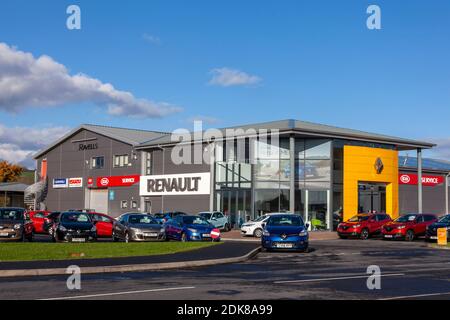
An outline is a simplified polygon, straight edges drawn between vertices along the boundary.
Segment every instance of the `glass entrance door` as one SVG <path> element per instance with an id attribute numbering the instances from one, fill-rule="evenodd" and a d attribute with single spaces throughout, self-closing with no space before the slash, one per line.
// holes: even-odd
<path id="1" fill-rule="evenodd" d="M 216 206 L 217 210 L 223 212 L 228 218 L 233 229 L 239 229 L 242 224 L 250 219 L 251 205 L 251 190 L 243 189 L 232 189 L 228 190 L 221 190 L 216 193 Z"/>
<path id="2" fill-rule="evenodd" d="M 360 182 L 358 186 L 358 209 L 359 213 L 386 213 L 386 184 L 376 183 L 368 183 Z"/>

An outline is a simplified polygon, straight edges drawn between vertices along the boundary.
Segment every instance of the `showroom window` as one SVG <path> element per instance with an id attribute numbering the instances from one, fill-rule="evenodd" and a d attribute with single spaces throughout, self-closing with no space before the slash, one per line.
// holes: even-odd
<path id="1" fill-rule="evenodd" d="M 123 155 L 115 155 L 114 158 L 114 166 L 115 168 L 126 167 L 130 165 L 129 159 L 129 155 L 127 154 Z"/>
<path id="2" fill-rule="evenodd" d="M 144 153 L 145 159 L 145 174 L 148 175 L 152 175 L 152 154 L 150 152 L 146 152 Z"/>
<path id="3" fill-rule="evenodd" d="M 121 209 L 127 209 L 128 207 L 128 201 L 126 200 L 122 200 L 121 203 Z"/>
<path id="4" fill-rule="evenodd" d="M 94 169 L 102 169 L 104 166 L 104 157 L 102 156 L 98 156 L 100 157 L 93 157 L 91 161 L 91 168 Z"/>

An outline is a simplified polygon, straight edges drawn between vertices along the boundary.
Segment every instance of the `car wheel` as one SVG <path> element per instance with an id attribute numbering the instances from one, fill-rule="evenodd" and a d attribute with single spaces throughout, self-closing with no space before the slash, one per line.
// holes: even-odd
<path id="1" fill-rule="evenodd" d="M 184 232 L 181 236 L 181 241 L 183 242 L 187 242 L 187 237 L 185 233 Z"/>
<path id="2" fill-rule="evenodd" d="M 366 228 L 365 228 L 361 231 L 360 238 L 363 240 L 367 240 L 369 237 L 369 230 Z"/>
<path id="3" fill-rule="evenodd" d="M 119 240 L 116 236 L 114 232 L 112 234 L 112 238 L 113 242 L 118 242 Z"/>
<path id="4" fill-rule="evenodd" d="M 255 230 L 253 234 L 256 238 L 261 238 L 263 233 L 262 229 L 259 228 Z"/>
<path id="5" fill-rule="evenodd" d="M 34 240 L 34 233 L 33 230 L 28 238 L 28 241 L 31 242 L 35 241 Z"/>
<path id="6" fill-rule="evenodd" d="M 339 235 L 339 238 L 342 239 L 347 239 L 347 237 L 342 235 Z"/>
<path id="7" fill-rule="evenodd" d="M 130 241 L 129 233 L 126 233 L 125 236 L 125 243 L 129 243 Z"/>
<path id="8" fill-rule="evenodd" d="M 413 241 L 415 237 L 414 232 L 413 230 L 408 230 L 405 237 L 405 240 L 409 241 Z"/>

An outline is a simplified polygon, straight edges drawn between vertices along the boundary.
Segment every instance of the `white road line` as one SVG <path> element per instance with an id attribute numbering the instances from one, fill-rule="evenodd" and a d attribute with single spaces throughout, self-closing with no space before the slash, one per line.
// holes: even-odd
<path id="1" fill-rule="evenodd" d="M 99 297 L 103 297 L 121 295 L 136 294 L 143 293 L 158 292 L 167 291 L 182 290 L 193 289 L 196 287 L 175 287 L 171 288 L 165 288 L 153 289 L 134 291 L 130 291 L 118 292 L 99 294 L 86 295 L 76 296 L 61 297 L 44 299 L 38 299 L 41 300 L 62 300 L 79 299 L 90 298 Z"/>
<path id="2" fill-rule="evenodd" d="M 380 300 L 395 300 L 413 298 L 419 298 L 436 296 L 445 295 L 450 295 L 450 292 L 446 292 L 442 293 L 437 293 L 423 294 L 404 296 L 399 296 L 395 297 L 385 298 L 377 299 Z"/>
<path id="3" fill-rule="evenodd" d="M 367 278 L 371 275 L 366 274 L 368 275 L 349 276 L 345 277 L 321 278 L 311 279 L 296 280 L 276 281 L 275 280 L 274 284 L 295 283 L 319 282 L 324 281 L 347 280 L 350 279 L 356 279 Z M 390 274 L 381 275 L 379 276 L 384 277 L 405 276 L 405 274 L 403 273 L 393 273 L 395 274 Z"/>

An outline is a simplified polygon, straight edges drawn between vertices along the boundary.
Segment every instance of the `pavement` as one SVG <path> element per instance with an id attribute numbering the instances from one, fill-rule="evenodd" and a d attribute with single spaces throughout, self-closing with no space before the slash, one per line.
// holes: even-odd
<path id="1" fill-rule="evenodd" d="M 343 299 L 367 300 L 384 299 L 398 300 L 409 299 L 450 299 L 450 251 L 429 248 L 423 241 L 405 242 L 373 239 L 367 240 L 332 240 L 312 241 L 310 253 L 279 252 L 261 253 L 244 262 L 197 268 L 187 268 L 174 270 L 81 275 L 81 290 L 68 290 L 66 284 L 67 276 L 47 276 L 28 278 L 0 278 L 0 299 L 44 299 L 95 300 L 99 299 L 168 300 L 182 300 L 181 304 L 189 300 L 219 300 L 294 299 L 298 300 Z M 366 270 L 373 265 L 380 267 L 380 289 L 370 290 L 367 285 L 369 275 Z M 240 242 L 236 248 L 245 244 Z"/>
<path id="2" fill-rule="evenodd" d="M 0 277 L 5 276 L 5 270 L 21 270 L 44 269 L 63 269 L 62 274 L 68 266 L 76 265 L 82 268 L 88 268 L 110 266 L 148 265 L 153 264 L 162 266 L 164 264 L 171 266 L 177 266 L 172 263 L 183 263 L 195 261 L 207 261 L 214 260 L 233 259 L 245 256 L 260 246 L 255 243 L 247 243 L 227 242 L 218 245 L 182 252 L 172 254 L 147 256 L 125 257 L 113 258 L 91 259 L 52 260 L 48 261 L 3 262 L 0 262 Z M 13 274 L 18 275 L 19 273 Z"/>

